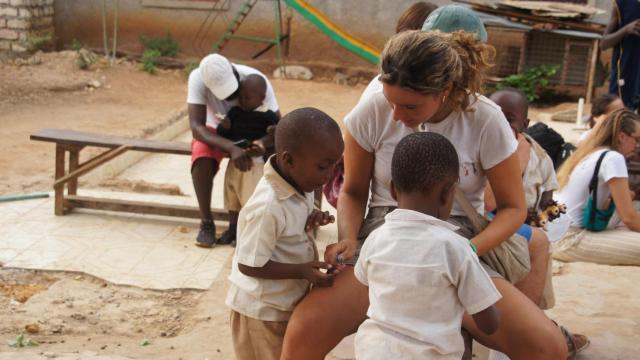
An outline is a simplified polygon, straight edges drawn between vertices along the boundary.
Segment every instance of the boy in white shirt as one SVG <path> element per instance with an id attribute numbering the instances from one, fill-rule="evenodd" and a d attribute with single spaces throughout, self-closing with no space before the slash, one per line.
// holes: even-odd
<path id="1" fill-rule="evenodd" d="M 477 326 L 485 333 L 492 334 L 498 328 L 499 314 L 493 305 L 502 297 L 480 264 L 470 242 L 454 232 L 457 228 L 445 221 L 450 216 L 459 170 L 459 162 L 456 150 L 446 138 L 436 133 L 415 133 L 405 137 L 397 146 L 393 155 L 391 167 L 392 177 L 391 192 L 399 207 L 386 216 L 384 224 L 369 235 L 362 249 L 354 271 L 357 279 L 369 288 L 369 301 L 368 318 L 359 328 L 355 340 L 356 358 L 364 359 L 460 359 L 465 351 L 460 329 L 464 312 L 471 314 Z"/>
<path id="2" fill-rule="evenodd" d="M 275 137 L 276 154 L 269 159 L 264 169 L 264 176 L 259 182 L 254 192 L 239 214 L 237 241 L 226 304 L 231 308 L 231 327 L 236 359 L 279 360 L 287 322 L 295 306 L 308 292 L 310 284 L 317 286 L 332 286 L 334 275 L 319 270 L 331 268 L 329 264 L 318 261 L 318 253 L 311 232 L 315 227 L 333 222 L 333 218 L 326 212 L 315 211 L 313 192 L 329 180 L 335 165 L 341 157 L 344 147 L 340 129 L 336 122 L 323 112 L 313 108 L 302 108 L 289 113 L 278 124 Z"/>

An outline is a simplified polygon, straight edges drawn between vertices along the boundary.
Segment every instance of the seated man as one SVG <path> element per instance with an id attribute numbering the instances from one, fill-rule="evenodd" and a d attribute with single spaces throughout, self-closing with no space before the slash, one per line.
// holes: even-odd
<path id="1" fill-rule="evenodd" d="M 192 163 L 191 172 L 201 216 L 200 230 L 196 239 L 196 244 L 207 247 L 213 247 L 216 241 L 214 225 L 211 210 L 211 194 L 213 183 L 213 178 L 217 172 L 221 159 L 227 155 L 237 168 L 242 171 L 248 171 L 253 165 L 251 154 L 247 151 L 237 146 L 231 141 L 216 134 L 216 128 L 225 117 L 230 108 L 238 104 L 238 95 L 239 81 L 251 74 L 261 75 L 267 81 L 267 89 L 264 102 L 269 110 L 273 111 L 279 118 L 280 114 L 274 92 L 271 85 L 264 75 L 257 70 L 247 66 L 230 63 L 227 59 L 218 54 L 211 54 L 202 59 L 200 66 L 190 74 L 188 82 L 188 94 L 187 98 L 190 126 L 193 134 L 192 149 Z"/>

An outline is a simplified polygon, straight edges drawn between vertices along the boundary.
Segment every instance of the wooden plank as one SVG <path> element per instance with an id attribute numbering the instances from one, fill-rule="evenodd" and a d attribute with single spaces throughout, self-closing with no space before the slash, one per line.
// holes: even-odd
<path id="1" fill-rule="evenodd" d="M 59 144 L 56 145 L 55 168 L 55 180 L 59 179 L 63 177 L 65 172 L 65 158 L 66 152 L 64 147 Z M 64 196 L 64 187 L 60 185 L 54 187 L 55 193 L 54 210 L 54 214 L 58 216 L 64 215 L 64 204 L 63 200 Z"/>
<path id="2" fill-rule="evenodd" d="M 78 169 L 79 165 L 79 149 L 69 150 L 69 173 L 73 173 Z M 78 182 L 77 177 L 69 181 L 68 188 L 68 195 L 76 195 L 77 193 Z"/>
<path id="3" fill-rule="evenodd" d="M 140 151 L 186 155 L 191 155 L 191 147 L 189 143 L 181 142 L 169 142 L 140 139 L 126 137 L 105 135 L 62 129 L 42 129 L 30 135 L 30 140 L 44 141 L 70 145 L 91 146 L 109 148 L 116 148 L 125 145 L 129 146 L 131 150 Z"/>
<path id="4" fill-rule="evenodd" d="M 591 104 L 594 91 L 594 85 L 596 69 L 597 64 L 599 56 L 599 40 L 595 39 L 592 43 L 590 64 L 589 65 L 589 72 L 587 86 L 586 103 Z"/>
<path id="5" fill-rule="evenodd" d="M 157 203 L 122 200 L 106 199 L 92 197 L 76 196 L 67 196 L 65 199 L 65 204 L 70 207 L 77 208 L 82 208 L 120 212 L 124 212 L 165 216 L 190 218 L 199 219 L 201 218 L 198 207 L 193 206 L 171 205 Z M 213 220 L 228 221 L 228 214 L 226 210 L 220 209 L 212 209 Z"/>
<path id="6" fill-rule="evenodd" d="M 77 181 L 78 177 L 88 172 L 102 164 L 112 159 L 129 150 L 129 145 L 123 145 L 119 147 L 111 150 L 108 150 L 106 154 L 102 154 L 95 158 L 89 161 L 74 171 L 58 179 L 54 183 L 54 187 L 58 187 L 69 181 L 73 180 Z"/>
<path id="7" fill-rule="evenodd" d="M 538 23 L 550 23 L 559 25 L 562 28 L 577 30 L 601 34 L 604 30 L 605 26 L 600 24 L 574 21 L 563 20 L 538 16 L 533 15 L 521 12 L 507 10 L 495 8 L 488 4 L 480 3 L 473 0 L 454 0 L 455 2 L 468 4 L 471 5 L 474 10 L 491 14 L 503 16 L 510 18 L 516 18 Z"/>

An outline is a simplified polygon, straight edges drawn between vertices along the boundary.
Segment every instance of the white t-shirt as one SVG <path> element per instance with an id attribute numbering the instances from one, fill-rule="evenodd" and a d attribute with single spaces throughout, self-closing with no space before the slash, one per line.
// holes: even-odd
<path id="1" fill-rule="evenodd" d="M 571 220 L 571 226 L 582 228 L 583 215 L 589 198 L 589 184 L 593 175 L 597 161 L 602 153 L 607 149 L 601 149 L 595 151 L 582 160 L 573 170 L 566 185 L 558 192 L 556 197 L 558 202 L 566 204 L 568 209 L 568 214 Z M 601 164 L 598 176 L 598 208 L 604 208 L 605 203 L 611 194 L 607 182 L 614 178 L 628 178 L 628 173 L 625 159 L 623 155 L 616 151 L 609 151 L 605 156 Z"/>
<path id="2" fill-rule="evenodd" d="M 191 72 L 188 81 L 188 86 L 187 103 L 191 104 L 206 105 L 207 111 L 207 125 L 215 128 L 224 118 L 231 107 L 238 105 L 238 98 L 228 101 L 219 99 L 207 88 L 202 79 L 202 76 L 199 67 Z M 264 104 L 270 110 L 277 112 L 279 109 L 273 88 L 266 76 L 256 69 L 244 65 L 232 64 L 238 72 L 241 81 L 247 76 L 253 74 L 257 74 L 265 78 L 267 85 L 267 89 Z"/>
<path id="3" fill-rule="evenodd" d="M 403 209 L 397 209 L 387 215 L 384 224 L 369 235 L 364 244 L 354 271 L 356 278 L 369 288 L 370 304 L 367 313 L 369 318 L 360 327 L 356 336 L 356 357 L 366 359 L 460 359 L 464 351 L 464 346 L 460 331 L 463 313 L 475 314 L 489 307 L 499 300 L 501 296 L 469 245 L 468 240 L 455 233 L 456 227 L 446 222 L 419 212 Z"/>
<path id="4" fill-rule="evenodd" d="M 484 189 L 486 182 L 485 170 L 490 169 L 512 155 L 517 150 L 517 142 L 500 108 L 484 96 L 479 96 L 477 101 L 470 106 L 470 111 L 462 112 L 454 112 L 438 124 L 424 123 L 419 130 L 408 128 L 398 121 L 394 121 L 392 109 L 382 92 L 382 85 L 374 85 L 374 78 L 356 106 L 345 118 L 347 130 L 364 150 L 374 153 L 375 158 L 369 206 L 396 206 L 395 202 L 390 195 L 391 161 L 395 147 L 404 136 L 420 130 L 432 131 L 441 134 L 451 141 L 456 149 L 460 160 L 460 187 L 479 214 L 484 212 Z M 457 203 L 453 206 L 452 215 L 465 215 Z"/>

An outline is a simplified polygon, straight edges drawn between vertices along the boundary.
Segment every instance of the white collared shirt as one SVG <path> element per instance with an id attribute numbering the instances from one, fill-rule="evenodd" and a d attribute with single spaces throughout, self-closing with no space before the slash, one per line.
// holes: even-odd
<path id="1" fill-rule="evenodd" d="M 264 165 L 264 174 L 251 197 L 239 213 L 237 243 L 229 279 L 231 283 L 226 300 L 227 306 L 246 316 L 265 321 L 287 321 L 294 307 L 309 290 L 309 281 L 302 279 L 287 279 L 275 280 L 250 277 L 241 273 L 238 268 L 238 264 L 254 267 L 262 267 L 270 260 L 281 263 L 300 264 L 316 260 L 318 256 L 314 240 L 311 234 L 305 232 L 306 220 L 313 210 L 314 200 L 313 193 L 301 194 L 279 175 L 271 164 L 273 157 Z"/>
<path id="2" fill-rule="evenodd" d="M 466 240 L 454 232 L 457 228 L 449 223 L 421 213 L 404 209 L 397 209 L 385 216 L 385 223 L 369 235 L 365 242 L 355 269 L 355 276 L 363 284 L 369 286 L 369 306 L 367 314 L 369 318 L 359 329 L 356 338 L 356 356 L 360 358 L 403 358 L 460 359 L 465 349 L 460 332 L 463 313 L 475 314 L 487 308 L 502 298 Z"/>
<path id="3" fill-rule="evenodd" d="M 543 193 L 549 191 L 553 191 L 557 190 L 558 186 L 556 175 L 552 160 L 543 148 L 532 138 L 528 134 L 523 134 L 526 140 L 531 144 L 529 160 L 526 166 L 523 176 L 523 183 L 527 208 L 533 208 L 537 210 Z"/>

